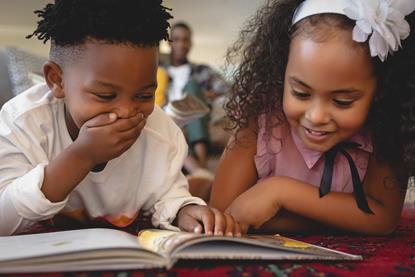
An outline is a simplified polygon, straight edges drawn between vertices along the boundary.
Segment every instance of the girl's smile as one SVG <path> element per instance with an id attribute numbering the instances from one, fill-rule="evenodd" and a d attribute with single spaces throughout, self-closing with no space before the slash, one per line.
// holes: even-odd
<path id="1" fill-rule="evenodd" d="M 316 142 L 322 142 L 330 137 L 334 132 L 330 132 L 314 130 L 306 127 L 303 127 L 304 133 L 304 135 L 308 140 Z"/>

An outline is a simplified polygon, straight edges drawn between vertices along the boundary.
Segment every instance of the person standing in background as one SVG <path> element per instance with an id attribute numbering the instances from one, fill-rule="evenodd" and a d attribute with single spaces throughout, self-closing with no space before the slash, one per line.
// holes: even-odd
<path id="1" fill-rule="evenodd" d="M 161 65 L 166 69 L 170 79 L 168 88 L 166 92 L 165 103 L 183 98 L 186 93 L 192 94 L 205 103 L 210 106 L 216 98 L 225 94 L 229 89 L 229 85 L 220 74 L 216 72 L 210 67 L 204 64 L 196 64 L 192 63 L 187 59 L 192 46 L 192 31 L 189 25 L 183 22 L 177 22 L 171 27 L 170 42 L 171 52 L 170 54 L 169 63 Z M 206 169 L 210 143 L 209 131 L 208 124 L 209 126 L 210 115 L 206 115 L 189 123 L 184 130 L 189 146 L 189 153 L 185 161 L 184 168 L 191 175 L 213 180 L 213 175 Z"/>

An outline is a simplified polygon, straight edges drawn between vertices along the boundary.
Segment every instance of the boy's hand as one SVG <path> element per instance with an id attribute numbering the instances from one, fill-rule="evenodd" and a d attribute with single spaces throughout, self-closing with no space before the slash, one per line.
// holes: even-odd
<path id="1" fill-rule="evenodd" d="M 206 206 L 194 205 L 189 205 L 180 209 L 178 214 L 177 221 L 178 227 L 182 230 L 190 232 L 201 233 L 204 229 L 204 233 L 208 235 L 217 235 L 236 236 L 241 237 L 241 231 L 239 225 L 230 215 L 221 213 L 220 211 L 214 208 L 210 208 Z"/>
<path id="2" fill-rule="evenodd" d="M 135 143 L 141 132 L 144 127 L 146 121 L 142 113 L 139 113 L 129 118 L 117 118 L 116 113 L 107 113 L 103 114 L 100 114 L 84 123 L 80 129 L 78 137 L 75 142 L 75 143 L 80 151 L 87 159 L 91 159 L 94 165 L 106 162 L 119 156 Z"/>
<path id="3" fill-rule="evenodd" d="M 260 228 L 263 224 L 276 215 L 281 207 L 278 202 L 275 195 L 279 193 L 276 190 L 277 185 L 270 180 L 265 180 L 265 181 L 258 183 L 237 197 L 227 209 L 226 212 L 230 214 L 240 225 L 242 233 L 246 233 L 251 225 L 256 229 Z"/>

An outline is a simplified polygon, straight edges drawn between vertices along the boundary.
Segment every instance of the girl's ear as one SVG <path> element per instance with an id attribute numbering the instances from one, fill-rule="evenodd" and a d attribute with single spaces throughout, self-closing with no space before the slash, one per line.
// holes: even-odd
<path id="1" fill-rule="evenodd" d="M 52 92 L 55 97 L 59 98 L 63 98 L 64 96 L 63 84 L 62 79 L 62 70 L 60 66 L 54 62 L 49 60 L 43 65 L 43 72 L 45 80 L 48 86 Z"/>

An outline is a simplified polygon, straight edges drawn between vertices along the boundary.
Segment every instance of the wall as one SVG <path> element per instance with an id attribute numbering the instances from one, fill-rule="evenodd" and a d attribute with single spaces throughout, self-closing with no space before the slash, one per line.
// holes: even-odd
<path id="1" fill-rule="evenodd" d="M 37 17 L 33 12 L 34 10 L 44 6 L 49 0 L 0 0 L 0 46 L 15 46 L 46 57 L 49 46 L 44 44 L 36 39 L 24 39 L 28 34 L 32 33 L 36 25 Z"/>

